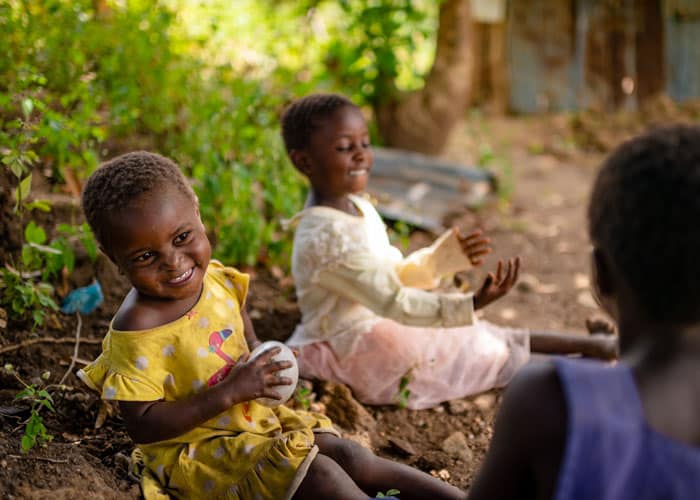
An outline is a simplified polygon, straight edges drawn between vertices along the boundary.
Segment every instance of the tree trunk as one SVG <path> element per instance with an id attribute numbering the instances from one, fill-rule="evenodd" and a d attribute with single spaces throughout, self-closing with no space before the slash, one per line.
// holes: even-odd
<path id="1" fill-rule="evenodd" d="M 397 95 L 396 99 L 379 103 L 375 109 L 380 134 L 387 146 L 411 150 L 430 154 L 439 153 L 446 144 L 450 131 L 463 115 L 468 101 L 473 61 L 471 49 L 472 27 L 469 0 L 446 0 L 440 7 L 439 24 L 435 60 L 422 89 Z"/>

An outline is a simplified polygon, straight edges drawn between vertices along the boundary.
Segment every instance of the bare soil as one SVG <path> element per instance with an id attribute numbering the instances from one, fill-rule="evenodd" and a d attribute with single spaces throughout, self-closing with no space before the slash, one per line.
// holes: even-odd
<path id="1" fill-rule="evenodd" d="M 445 157 L 466 163 L 476 163 L 486 146 L 495 153 L 494 165 L 504 183 L 512 183 L 515 189 L 508 201 L 495 201 L 476 212 L 454 214 L 451 220 L 465 230 L 482 227 L 491 238 L 494 251 L 481 268 L 459 277 L 462 282 L 478 283 L 498 259 L 518 255 L 523 259 L 521 282 L 510 294 L 485 310 L 484 317 L 495 323 L 584 334 L 584 319 L 597 311 L 589 290 L 587 274 L 589 249 L 585 227 L 585 206 L 594 171 L 609 143 L 597 136 L 597 124 L 587 129 L 584 121 L 562 116 L 532 118 L 470 119 L 454 132 Z M 140 490 L 128 471 L 132 444 L 116 411 L 102 402 L 72 374 L 67 379 L 70 390 L 53 392 L 57 413 L 42 412 L 53 441 L 26 454 L 20 453 L 20 440 L 28 409 L 23 403 L 12 400 L 21 387 L 12 376 L 0 370 L 0 498 L 138 498 Z M 338 416 L 347 436 L 372 447 L 380 455 L 410 464 L 462 488 L 468 488 L 490 442 L 494 417 L 501 395 L 499 390 L 445 404 L 430 410 L 416 411 L 391 407 L 358 408 L 342 389 L 317 383 L 312 389 L 329 414 Z M 299 318 L 291 279 L 276 270 L 254 270 L 249 309 L 259 336 L 264 339 L 284 339 L 291 333 Z M 96 274 L 107 294 L 105 303 L 82 322 L 81 339 L 94 342 L 80 344 L 78 367 L 97 356 L 110 318 L 127 288 L 110 264 L 101 259 L 94 268 L 85 262 L 67 285 L 71 287 L 86 285 Z M 73 344 L 38 343 L 0 354 L 0 366 L 11 362 L 26 381 L 37 381 L 41 373 L 49 369 L 52 383 L 62 378 L 73 352 Z M 0 331 L 0 349 L 37 337 L 74 337 L 76 324 L 75 317 L 60 315 L 47 327 L 35 331 L 15 325 Z M 443 442 L 457 431 L 465 436 L 467 445 L 451 447 Z M 411 234 L 411 248 L 429 243 L 431 236 L 418 232 Z"/>

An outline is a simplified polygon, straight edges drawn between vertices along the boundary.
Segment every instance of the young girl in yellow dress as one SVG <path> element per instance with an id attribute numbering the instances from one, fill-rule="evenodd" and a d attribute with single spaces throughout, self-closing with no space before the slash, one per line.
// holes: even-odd
<path id="1" fill-rule="evenodd" d="M 142 489 L 146 499 L 160 498 L 309 499 L 315 498 L 362 499 L 393 487 L 402 491 L 401 498 L 458 499 L 464 493 L 418 470 L 374 456 L 370 451 L 340 437 L 323 415 L 294 411 L 282 405 L 272 409 L 254 401 L 262 397 L 280 399 L 273 387 L 292 383 L 276 373 L 290 366 L 288 361 L 271 362 L 279 347 L 250 361 L 248 354 L 259 343 L 244 307 L 249 277 L 210 258 L 211 248 L 201 221 L 196 196 L 173 161 L 152 153 L 136 152 L 117 157 L 98 168 L 87 181 L 82 198 L 83 208 L 101 248 L 133 285 L 115 315 L 103 343 L 103 353 L 79 375 L 105 399 L 117 401 L 129 433 L 143 455 Z"/>

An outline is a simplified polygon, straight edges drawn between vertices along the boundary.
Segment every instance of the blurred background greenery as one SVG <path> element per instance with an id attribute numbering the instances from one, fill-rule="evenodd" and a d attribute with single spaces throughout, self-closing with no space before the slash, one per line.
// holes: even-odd
<path id="1" fill-rule="evenodd" d="M 341 2 L 306 1 L 294 2 L 239 0 L 234 2 L 219 0 L 197 1 L 13 0 L 0 4 L 0 107 L 2 160 L 20 182 L 38 167 L 54 190 L 65 186 L 77 195 L 82 182 L 103 158 L 132 149 L 150 149 L 174 158 L 194 180 L 206 223 L 216 240 L 215 255 L 229 262 L 252 265 L 259 261 L 285 262 L 288 258 L 289 240 L 280 229 L 280 220 L 293 214 L 303 203 L 303 182 L 288 163 L 279 137 L 279 115 L 287 102 L 314 90 L 345 92 L 361 105 L 370 106 L 391 91 L 419 88 L 432 59 L 437 12 L 436 2 L 354 0 Z"/>
<path id="2" fill-rule="evenodd" d="M 619 110 L 642 108 L 646 100 L 657 104 L 655 110 L 670 110 L 665 95 L 677 100 L 700 97 L 700 9 L 696 0 L 71 0 L 6 0 L 0 3 L 0 168 L 0 260 L 5 260 L 0 285 L 0 306 L 27 311 L 46 298 L 39 284 L 71 271 L 74 259 L 69 242 L 79 242 L 94 259 L 94 247 L 88 228 L 73 220 L 61 227 L 44 222 L 55 208 L 45 194 L 64 192 L 78 199 L 82 183 L 102 160 L 130 150 L 147 149 L 174 158 L 193 181 L 217 257 L 233 265 L 288 265 L 292 240 L 281 224 L 304 204 L 305 183 L 288 162 L 279 134 L 279 116 L 290 100 L 318 90 L 345 93 L 368 114 L 374 143 L 432 154 L 441 152 L 453 127 L 474 109 L 497 113 L 602 110 L 605 123 L 615 123 L 607 114 Z M 594 132 L 601 121 L 580 115 L 571 118 L 572 129 L 589 144 L 601 144 Z M 487 133 L 474 163 L 491 167 L 496 164 Z M 6 283 L 26 284 L 28 292 L 14 293 L 21 288 Z M 503 184 L 509 186 L 509 166 Z"/>

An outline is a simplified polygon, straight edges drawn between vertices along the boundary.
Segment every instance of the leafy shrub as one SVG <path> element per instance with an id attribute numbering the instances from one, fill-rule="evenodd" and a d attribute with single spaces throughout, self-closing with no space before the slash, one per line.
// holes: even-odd
<path id="1" fill-rule="evenodd" d="M 280 230 L 279 219 L 289 216 L 302 205 L 303 183 L 288 163 L 278 135 L 278 115 L 290 90 L 279 80 L 252 72 L 234 71 L 232 65 L 211 65 L 194 48 L 198 41 L 176 34 L 174 12 L 163 4 L 147 2 L 108 3 L 88 0 L 44 0 L 37 2 L 11 2 L 0 5 L 0 51 L 9 55 L 0 62 L 0 141 L 7 146 L 8 166 L 12 155 L 31 154 L 52 182 L 79 185 L 99 163 L 100 153 L 112 143 L 145 145 L 177 160 L 194 181 L 202 206 L 205 223 L 212 231 L 216 242 L 215 255 L 228 262 L 254 264 L 260 259 L 284 263 L 288 262 L 289 240 Z M 29 100 L 33 105 L 26 120 L 19 119 L 21 103 Z M 106 4 L 107 10 L 96 10 L 99 4 Z"/>

